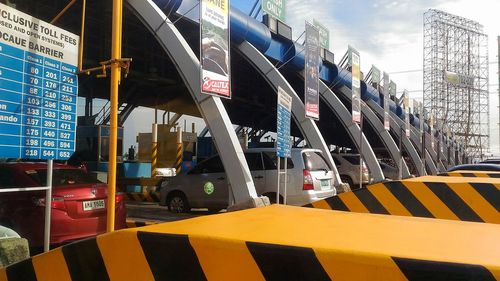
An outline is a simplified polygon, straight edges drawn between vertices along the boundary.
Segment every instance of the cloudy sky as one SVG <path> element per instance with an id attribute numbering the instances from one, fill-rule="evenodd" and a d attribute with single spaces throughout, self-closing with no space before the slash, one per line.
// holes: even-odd
<path id="1" fill-rule="evenodd" d="M 497 37 L 500 33 L 500 20 L 498 14 L 500 10 L 500 0 L 401 0 L 397 1 L 383 0 L 368 1 L 364 0 L 287 0 L 287 24 L 292 25 L 294 39 L 300 36 L 304 29 L 304 21 L 318 20 L 330 30 L 330 48 L 335 54 L 337 63 L 347 49 L 350 44 L 361 52 L 361 67 L 363 72 L 367 73 L 373 63 L 381 70 L 389 73 L 391 77 L 398 85 L 398 91 L 405 89 L 410 90 L 410 98 L 422 99 L 423 37 L 423 13 L 431 8 L 438 9 L 477 21 L 484 26 L 484 31 L 489 37 L 490 85 L 490 103 L 491 147 L 493 153 L 500 154 L 499 147 L 498 114 Z M 140 122 L 134 116 L 145 116 L 144 112 L 153 119 L 152 113 L 144 108 L 135 112 L 125 124 L 128 131 L 125 147 L 130 146 L 134 141 L 138 131 L 150 131 L 150 127 L 141 126 L 146 120 Z M 238 8 L 244 12 L 249 13 L 255 0 L 232 0 L 232 6 Z M 184 13 L 195 6 L 198 0 L 184 0 L 179 12 Z M 198 20 L 197 7 L 186 15 Z"/>

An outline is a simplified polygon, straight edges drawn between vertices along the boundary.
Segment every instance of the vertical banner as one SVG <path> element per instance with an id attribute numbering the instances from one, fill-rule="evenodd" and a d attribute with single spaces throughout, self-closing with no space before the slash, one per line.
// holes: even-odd
<path id="1" fill-rule="evenodd" d="M 286 12 L 285 14 L 286 8 L 286 0 L 262 0 L 262 8 L 263 12 L 281 21 L 281 22 L 285 22 L 286 18 Z"/>
<path id="2" fill-rule="evenodd" d="M 390 97 L 392 98 L 396 97 L 397 91 L 397 87 L 396 83 L 391 80 L 390 82 L 389 91 Z"/>
<path id="3" fill-rule="evenodd" d="M 421 135 L 422 133 L 425 138 L 424 125 L 425 120 L 424 111 L 423 102 L 419 102 L 418 104 L 419 108 L 419 128 Z"/>
<path id="4" fill-rule="evenodd" d="M 319 33 L 319 38 L 320 46 L 323 48 L 328 50 L 330 45 L 330 39 L 329 41 L 330 34 L 328 29 L 323 25 L 319 22 L 315 20 L 313 20 L 313 25 L 318 29 Z"/>
<path id="5" fill-rule="evenodd" d="M 370 81 L 372 85 L 377 85 L 377 89 L 380 83 L 381 77 L 381 73 L 379 69 L 373 65 L 372 64 L 371 77 L 371 81 Z"/>
<path id="6" fill-rule="evenodd" d="M 384 112 L 384 129 L 386 130 L 390 130 L 389 108 L 389 104 L 390 96 L 389 97 L 390 84 L 389 75 L 385 72 L 383 74 L 383 92 L 384 102 L 383 106 Z"/>
<path id="7" fill-rule="evenodd" d="M 281 87 L 278 87 L 277 113 L 277 153 L 278 157 L 283 157 L 290 158 L 291 154 L 290 127 L 292 99 Z"/>
<path id="8" fill-rule="evenodd" d="M 404 104 L 405 122 L 405 133 L 407 138 L 411 137 L 410 136 L 410 118 L 409 113 L 410 115 L 409 106 L 409 94 L 407 90 L 405 88 L 403 95 L 404 95 L 403 106 Z"/>
<path id="9" fill-rule="evenodd" d="M 200 53 L 201 69 L 200 73 L 201 79 L 201 89 L 202 93 L 215 95 L 221 97 L 231 99 L 230 72 L 230 56 L 229 23 L 229 0 L 221 0 L 215 1 L 205 0 L 201 0 L 200 5 L 200 34 L 201 40 Z"/>
<path id="10" fill-rule="evenodd" d="M 306 21 L 305 30 L 306 37 L 305 42 L 305 116 L 319 121 L 319 67 L 320 59 L 319 36 L 319 31 L 314 26 L 307 22 Z"/>
<path id="11" fill-rule="evenodd" d="M 352 122 L 359 124 L 361 121 L 361 90 L 360 85 L 361 80 L 360 61 L 360 56 L 358 51 L 353 48 L 349 46 L 349 60 L 351 64 L 352 80 Z"/>

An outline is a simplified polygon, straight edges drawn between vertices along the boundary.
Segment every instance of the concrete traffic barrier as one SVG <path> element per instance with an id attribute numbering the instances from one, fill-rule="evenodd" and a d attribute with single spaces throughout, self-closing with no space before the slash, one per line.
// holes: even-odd
<path id="1" fill-rule="evenodd" d="M 129 228 L 133 228 L 146 226 L 161 223 L 158 221 L 140 220 L 136 219 L 131 219 L 127 218 L 126 223 L 127 227 Z"/>
<path id="2" fill-rule="evenodd" d="M 500 172 L 496 171 L 483 171 L 463 170 L 458 170 L 456 171 L 448 172 L 439 174 L 439 176 L 444 176 L 465 177 L 476 177 L 495 178 L 500 178 Z"/>
<path id="3" fill-rule="evenodd" d="M 500 280 L 500 229 L 499 225 L 456 221 L 434 220 L 421 218 L 329 211 L 279 205 L 272 205 L 267 207 L 209 216 L 131 229 L 122 230 L 74 243 L 0 270 L 0 281 L 36 280 L 40 281 L 57 280 L 118 280 L 122 281 L 133 280 L 307 280 L 460 280 Z M 472 237 L 481 237 L 479 242 Z"/>
<path id="4" fill-rule="evenodd" d="M 128 201 L 148 202 L 159 202 L 159 195 L 157 192 L 147 191 L 145 192 L 138 192 L 126 193 L 126 197 Z"/>
<path id="5" fill-rule="evenodd" d="M 337 196 L 314 202 L 305 206 L 315 208 L 367 213 L 422 217 L 492 223 L 500 224 L 500 179 L 494 178 L 489 178 L 425 176 L 398 181 L 390 181 L 371 185 L 364 189 L 344 193 Z"/>

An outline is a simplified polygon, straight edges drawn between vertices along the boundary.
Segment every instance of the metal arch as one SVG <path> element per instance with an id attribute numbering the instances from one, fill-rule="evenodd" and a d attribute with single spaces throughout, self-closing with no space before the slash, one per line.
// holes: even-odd
<path id="1" fill-rule="evenodd" d="M 158 42 L 169 56 L 174 63 L 197 105 L 200 112 L 210 130 L 211 135 L 214 139 L 220 156 L 224 165 L 234 198 L 236 204 L 245 203 L 257 196 L 253 180 L 241 147 L 228 115 L 224 107 L 220 98 L 201 94 L 199 78 L 200 65 L 199 61 L 191 48 L 173 24 L 157 6 L 152 0 L 126 0 L 128 6 L 155 36 Z"/>
<path id="2" fill-rule="evenodd" d="M 245 41 L 239 45 L 238 48 L 246 59 L 261 73 L 263 77 L 275 90 L 279 86 L 292 96 L 292 109 L 291 114 L 303 136 L 307 142 L 312 148 L 316 148 L 322 150 L 330 165 L 334 171 L 336 180 L 336 186 L 341 182 L 340 177 L 328 148 L 314 121 L 305 117 L 305 110 L 304 105 L 298 95 L 279 71 L 265 56 L 250 43 Z"/>
<path id="3" fill-rule="evenodd" d="M 319 88 L 320 95 L 341 122 L 348 133 L 351 139 L 359 150 L 360 144 L 359 138 L 360 132 L 360 127 L 352 122 L 352 118 L 351 114 L 334 93 L 323 81 L 320 81 Z M 363 132 L 362 144 L 363 146 L 363 154 L 362 156 L 375 182 L 379 182 L 385 180 L 385 177 L 379 163 L 378 162 L 376 156 Z M 406 166 L 406 176 L 410 176 Z M 346 86 L 342 90 L 348 89 L 350 91 Z M 368 117 L 362 120 L 370 119 Z"/>
<path id="4" fill-rule="evenodd" d="M 402 145 L 408 153 L 411 159 L 416 168 L 421 167 L 422 163 L 421 159 L 417 150 L 415 147 L 410 140 L 410 139 L 403 135 L 402 141 Z M 395 135 L 399 135 L 401 129 L 401 125 L 397 121 L 398 117 L 391 112 L 390 117 L 390 127 L 393 132 L 395 132 Z M 381 120 L 383 117 L 383 108 L 379 106 L 376 102 L 372 100 L 365 101 L 368 105 L 378 116 Z M 437 174 L 437 169 L 435 164 L 432 160 L 429 154 L 426 157 L 426 164 L 429 168 L 430 172 L 433 174 Z"/>
<path id="5" fill-rule="evenodd" d="M 394 140 L 388 131 L 384 129 L 384 125 L 377 116 L 370 108 L 366 103 L 362 103 L 362 112 L 365 116 L 364 121 L 368 121 L 377 133 L 378 133 L 381 140 L 394 162 L 398 164 L 400 152 Z M 352 94 L 351 89 L 343 85 L 339 90 L 346 99 L 351 100 L 352 98 Z M 402 174 L 403 178 L 411 177 L 407 164 L 403 160 Z M 421 163 L 420 159 L 418 159 L 419 163 Z"/>

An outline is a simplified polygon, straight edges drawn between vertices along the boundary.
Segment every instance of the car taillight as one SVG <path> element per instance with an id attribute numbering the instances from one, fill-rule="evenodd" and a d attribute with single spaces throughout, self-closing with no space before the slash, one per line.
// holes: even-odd
<path id="1" fill-rule="evenodd" d="M 311 174 L 309 170 L 305 169 L 303 171 L 304 182 L 303 180 L 303 190 L 314 190 L 313 180 Z"/>
<path id="2" fill-rule="evenodd" d="M 123 202 L 125 197 L 125 194 L 121 192 L 117 192 L 115 196 L 115 204 L 119 204 Z"/>
<path id="3" fill-rule="evenodd" d="M 52 197 L 51 208 L 53 209 L 66 210 L 66 206 L 63 197 Z M 45 207 L 45 198 L 38 198 L 33 200 L 36 206 Z"/>

